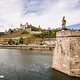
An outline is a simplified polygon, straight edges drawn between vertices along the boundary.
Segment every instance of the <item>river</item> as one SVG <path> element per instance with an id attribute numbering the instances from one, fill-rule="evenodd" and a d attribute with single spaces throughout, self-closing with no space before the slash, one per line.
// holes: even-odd
<path id="1" fill-rule="evenodd" d="M 0 75 L 3 75 L 4 77 L 5 78 L 1 79 L 0 80 L 80 80 L 80 78 L 72 77 L 69 76 L 55 70 L 51 69 L 52 53 L 52 51 L 39 51 L 27 50 L 23 50 L 7 49 L 0 49 Z"/>

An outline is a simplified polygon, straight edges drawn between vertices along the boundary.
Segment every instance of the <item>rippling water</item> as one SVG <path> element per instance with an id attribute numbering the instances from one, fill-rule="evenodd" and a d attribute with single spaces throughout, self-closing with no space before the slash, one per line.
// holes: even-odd
<path id="1" fill-rule="evenodd" d="M 4 77 L 5 78 L 1 79 L 0 80 L 80 80 L 80 78 L 72 77 L 70 77 L 66 75 L 55 70 L 51 69 L 51 65 L 52 55 L 51 56 L 52 51 L 33 51 L 21 50 L 5 49 L 0 49 L 0 75 L 3 75 Z"/>

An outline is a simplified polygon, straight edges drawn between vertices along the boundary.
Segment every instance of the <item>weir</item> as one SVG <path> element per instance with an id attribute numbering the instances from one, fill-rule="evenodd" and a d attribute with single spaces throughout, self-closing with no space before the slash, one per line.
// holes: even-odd
<path id="1" fill-rule="evenodd" d="M 73 76 L 80 77 L 80 31 L 78 30 L 64 30 L 57 32 L 56 37 L 56 45 L 53 53 L 52 68 L 56 69 L 57 70 L 67 74 L 71 76 Z"/>

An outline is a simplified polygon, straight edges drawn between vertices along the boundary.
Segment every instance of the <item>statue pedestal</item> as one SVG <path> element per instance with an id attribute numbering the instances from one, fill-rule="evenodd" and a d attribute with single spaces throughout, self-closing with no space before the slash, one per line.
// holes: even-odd
<path id="1" fill-rule="evenodd" d="M 57 32 L 56 37 L 57 35 L 56 41 L 56 45 L 53 53 L 52 68 L 53 68 L 67 74 L 71 76 L 75 76 L 80 77 L 80 31 L 78 30 L 63 30 L 65 31 L 61 31 Z"/>
<path id="2" fill-rule="evenodd" d="M 65 27 L 60 30 L 67 30 L 67 28 Z"/>

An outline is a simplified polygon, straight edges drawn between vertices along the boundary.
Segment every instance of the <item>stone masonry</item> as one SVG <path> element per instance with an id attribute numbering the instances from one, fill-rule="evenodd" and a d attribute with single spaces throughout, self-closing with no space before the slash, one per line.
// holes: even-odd
<path id="1" fill-rule="evenodd" d="M 54 50 L 52 64 L 52 68 L 53 68 L 67 74 L 71 76 L 73 76 L 80 77 L 80 31 L 78 30 L 65 30 L 57 32 L 56 37 L 57 35 L 56 41 L 56 45 Z"/>

